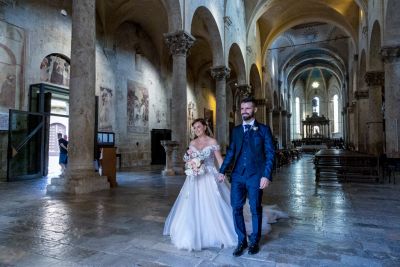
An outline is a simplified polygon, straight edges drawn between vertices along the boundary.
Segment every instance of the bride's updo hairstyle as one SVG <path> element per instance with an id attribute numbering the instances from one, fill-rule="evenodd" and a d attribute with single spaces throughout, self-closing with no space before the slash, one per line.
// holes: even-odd
<path id="1" fill-rule="evenodd" d="M 209 127 L 205 119 L 202 118 L 198 118 L 194 120 L 191 125 L 192 125 L 193 128 L 195 124 L 199 122 L 206 127 L 205 134 L 208 136 L 212 135 L 211 134 L 209 130 Z M 197 138 L 197 136 L 194 137 Z"/>

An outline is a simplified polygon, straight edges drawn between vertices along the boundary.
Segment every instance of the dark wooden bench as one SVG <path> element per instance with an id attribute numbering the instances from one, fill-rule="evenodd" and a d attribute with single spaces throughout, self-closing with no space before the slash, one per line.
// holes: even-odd
<path id="1" fill-rule="evenodd" d="M 340 149 L 323 149 L 315 154 L 314 161 L 316 173 L 316 182 L 318 182 L 322 179 L 334 179 L 345 182 L 354 181 L 373 181 L 378 182 L 381 177 L 379 161 L 379 157 L 372 155 L 351 151 Z"/>

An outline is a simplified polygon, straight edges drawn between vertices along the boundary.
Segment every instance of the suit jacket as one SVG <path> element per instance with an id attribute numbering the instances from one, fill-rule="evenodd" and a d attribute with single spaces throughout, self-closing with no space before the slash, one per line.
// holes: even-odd
<path id="1" fill-rule="evenodd" d="M 253 155 L 252 160 L 256 161 L 257 168 L 256 172 L 260 177 L 265 177 L 272 181 L 272 172 L 275 155 L 275 151 L 273 143 L 272 134 L 269 126 L 259 123 L 255 120 L 253 127 L 249 130 L 250 146 L 252 154 Z M 231 142 L 227 151 L 226 156 L 222 165 L 219 172 L 224 174 L 229 166 L 233 163 L 234 167 L 237 160 L 240 154 L 243 142 L 243 138 L 244 134 L 243 125 L 241 124 L 232 129 L 232 135 Z"/>

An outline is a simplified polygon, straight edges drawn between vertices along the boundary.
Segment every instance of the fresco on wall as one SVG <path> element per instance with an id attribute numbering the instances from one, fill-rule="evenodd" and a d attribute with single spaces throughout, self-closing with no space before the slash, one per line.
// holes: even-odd
<path id="1" fill-rule="evenodd" d="M 206 121 L 211 131 L 211 134 L 214 135 L 213 120 L 213 110 L 212 110 L 205 108 L 204 109 L 204 118 Z"/>
<path id="2" fill-rule="evenodd" d="M 112 126 L 112 117 L 111 117 L 113 113 L 113 90 L 108 88 L 102 87 L 100 87 L 99 106 L 99 123 L 98 127 L 100 131 L 112 131 L 113 127 Z"/>
<path id="3" fill-rule="evenodd" d="M 16 75 L 11 72 L 12 71 L 8 72 L 6 71 L 0 81 L 1 86 L 0 89 L 0 106 L 8 108 L 14 108 L 15 106 L 16 83 Z M 4 68 L 1 68 L 4 66 L 0 66 L 0 69 L 3 71 Z"/>
<path id="4" fill-rule="evenodd" d="M 127 128 L 128 132 L 144 133 L 148 132 L 149 128 L 149 93 L 147 88 L 143 85 L 132 80 L 128 80 L 127 87 Z"/>
<path id="5" fill-rule="evenodd" d="M 22 74 L 22 57 L 25 43 L 24 38 L 25 40 L 24 30 L 0 20 L 0 111 L 8 113 L 8 109 L 12 109 L 19 108 L 20 97 L 23 93 L 21 91 L 21 82 L 20 78 Z"/>
<path id="6" fill-rule="evenodd" d="M 50 55 L 42 60 L 40 67 L 40 78 L 42 82 L 47 82 L 68 87 L 69 87 L 70 75 L 70 65 L 66 59 L 61 57 L 57 55 Z"/>

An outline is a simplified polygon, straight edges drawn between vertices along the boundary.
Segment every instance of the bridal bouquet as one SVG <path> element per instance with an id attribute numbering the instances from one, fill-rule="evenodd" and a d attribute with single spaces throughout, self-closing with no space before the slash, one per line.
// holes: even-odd
<path id="1" fill-rule="evenodd" d="M 203 153 L 194 151 L 190 149 L 185 153 L 184 157 L 185 165 L 185 174 L 188 176 L 192 177 L 204 174 L 205 172 L 204 164 L 204 160 L 207 156 Z"/>

